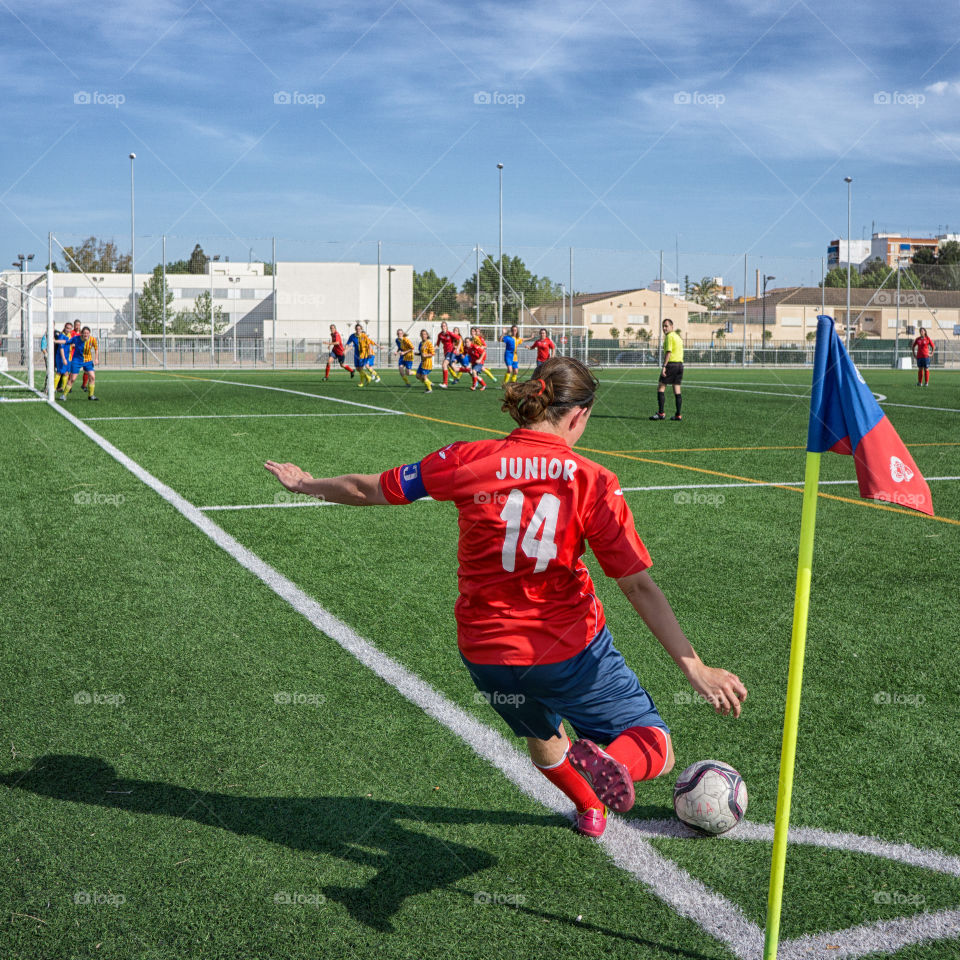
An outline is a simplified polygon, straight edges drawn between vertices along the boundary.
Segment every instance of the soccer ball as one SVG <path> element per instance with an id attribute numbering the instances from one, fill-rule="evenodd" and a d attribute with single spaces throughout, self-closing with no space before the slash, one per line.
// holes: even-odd
<path id="1" fill-rule="evenodd" d="M 737 770 L 725 763 L 713 760 L 703 760 L 688 766 L 680 775 L 674 788 L 674 807 L 677 817 L 683 822 L 697 831 L 711 835 L 723 834 L 733 828 L 746 813 L 748 801 L 746 785 Z"/>

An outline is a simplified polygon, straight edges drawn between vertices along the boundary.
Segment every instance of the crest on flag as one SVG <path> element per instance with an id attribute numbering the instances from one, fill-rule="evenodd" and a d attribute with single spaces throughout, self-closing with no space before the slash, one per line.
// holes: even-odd
<path id="1" fill-rule="evenodd" d="M 901 460 L 896 456 L 891 456 L 890 461 L 890 471 L 892 479 L 898 483 L 909 481 L 914 476 L 914 472 Z"/>

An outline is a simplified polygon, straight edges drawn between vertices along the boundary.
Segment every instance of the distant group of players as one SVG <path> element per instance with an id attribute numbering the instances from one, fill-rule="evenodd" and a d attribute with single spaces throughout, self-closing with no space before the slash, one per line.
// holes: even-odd
<path id="1" fill-rule="evenodd" d="M 398 373 L 406 386 L 412 386 L 411 376 L 423 384 L 426 392 L 431 393 L 434 387 L 431 377 L 436 356 L 441 360 L 442 382 L 435 385 L 442 389 L 459 382 L 464 374 L 470 374 L 472 391 L 485 391 L 484 376 L 497 383 L 497 378 L 487 366 L 487 343 L 479 327 L 470 328 L 470 336 L 465 339 L 457 326 L 451 330 L 443 320 L 435 342 L 427 329 L 421 329 L 417 345 L 403 329 L 397 328 L 392 353 L 397 355 Z M 352 376 L 359 375 L 359 387 L 382 381 L 375 369 L 378 344 L 365 332 L 362 324 L 357 323 L 345 344 L 335 324 L 330 326 L 330 342 L 324 380 L 328 380 L 334 363 Z M 519 373 L 519 350 L 522 345 L 531 350 L 536 350 L 536 361 L 538 365 L 556 354 L 556 346 L 545 328 L 541 328 L 537 339 L 525 345 L 518 326 L 514 326 L 499 338 L 505 348 L 504 361 L 506 369 L 503 380 L 504 384 L 516 381 Z M 353 367 L 347 363 L 347 348 L 353 348 Z M 415 375 L 413 369 L 415 355 L 419 360 Z"/>
<path id="2" fill-rule="evenodd" d="M 92 334 L 90 327 L 85 326 L 81 328 L 79 322 L 73 323 L 68 320 L 60 331 L 54 331 L 53 352 L 55 384 L 54 385 L 58 400 L 65 400 L 82 371 L 82 390 L 87 393 L 87 400 L 98 401 L 99 397 L 95 394 L 96 366 L 99 362 L 99 350 L 97 338 Z M 45 334 L 41 341 L 41 350 L 47 352 L 48 346 Z"/>

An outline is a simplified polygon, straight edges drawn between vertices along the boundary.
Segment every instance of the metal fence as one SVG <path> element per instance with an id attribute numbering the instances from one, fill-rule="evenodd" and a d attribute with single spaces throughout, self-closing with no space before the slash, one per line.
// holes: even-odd
<path id="1" fill-rule="evenodd" d="M 328 353 L 327 340 L 294 338 L 276 340 L 228 336 L 174 336 L 138 338 L 135 358 L 130 337 L 104 337 L 99 340 L 100 369 L 115 370 L 133 368 L 147 370 L 172 369 L 309 369 L 325 365 Z M 814 343 L 760 341 L 732 342 L 716 339 L 689 339 L 685 344 L 685 364 L 689 366 L 726 367 L 760 366 L 779 367 L 813 366 Z M 560 353 L 580 358 L 596 368 L 657 367 L 661 361 L 656 340 L 630 342 L 572 337 L 557 345 Z M 850 353 L 860 368 L 892 368 L 911 356 L 909 340 L 898 341 L 854 341 Z M 0 337 L 0 357 L 6 357 L 11 370 L 26 368 L 28 355 L 17 336 Z M 932 366 L 944 368 L 960 368 L 960 344 L 953 341 L 937 341 Z M 485 331 L 488 341 L 488 367 L 503 367 L 504 346 L 494 341 L 492 331 Z M 44 359 L 40 347 L 40 336 L 34 336 L 33 354 L 36 371 L 43 372 Z M 533 351 L 519 350 L 521 369 L 531 369 L 535 364 Z M 393 366 L 394 358 L 382 349 L 376 363 L 380 368 Z"/>

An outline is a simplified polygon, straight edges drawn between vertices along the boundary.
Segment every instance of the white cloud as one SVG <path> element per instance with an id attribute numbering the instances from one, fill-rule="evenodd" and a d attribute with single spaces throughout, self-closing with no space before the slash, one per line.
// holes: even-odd
<path id="1" fill-rule="evenodd" d="M 939 81 L 925 87 L 924 90 L 940 97 L 945 94 L 960 95 L 960 81 Z"/>

